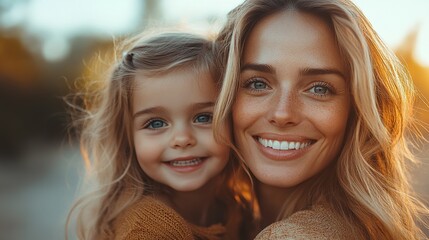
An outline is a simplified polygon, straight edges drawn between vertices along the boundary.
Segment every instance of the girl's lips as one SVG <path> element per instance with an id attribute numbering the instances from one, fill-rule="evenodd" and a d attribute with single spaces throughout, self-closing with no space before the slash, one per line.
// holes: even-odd
<path id="1" fill-rule="evenodd" d="M 205 157 L 194 157 L 190 158 L 188 157 L 186 158 L 178 158 L 170 161 L 164 162 L 164 163 L 175 171 L 178 172 L 184 173 L 191 172 L 195 171 L 201 167 L 207 158 Z"/>
<path id="2" fill-rule="evenodd" d="M 183 160 L 177 160 L 169 161 L 169 163 L 171 166 L 180 167 L 193 166 L 197 165 L 202 162 L 202 158 L 193 158 L 195 159 Z"/>

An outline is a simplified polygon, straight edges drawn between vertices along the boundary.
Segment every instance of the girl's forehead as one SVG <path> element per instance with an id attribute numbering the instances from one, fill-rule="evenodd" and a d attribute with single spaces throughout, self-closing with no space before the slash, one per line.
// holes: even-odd
<path id="1" fill-rule="evenodd" d="M 209 71 L 197 71 L 192 68 L 180 68 L 162 72 L 156 73 L 144 71 L 140 71 L 136 72 L 134 79 L 134 84 L 133 84 L 135 88 L 147 87 L 151 88 L 155 86 L 158 87 L 169 87 L 172 85 L 181 85 L 190 87 L 190 85 L 200 86 L 211 85 L 215 82 L 212 75 Z"/>

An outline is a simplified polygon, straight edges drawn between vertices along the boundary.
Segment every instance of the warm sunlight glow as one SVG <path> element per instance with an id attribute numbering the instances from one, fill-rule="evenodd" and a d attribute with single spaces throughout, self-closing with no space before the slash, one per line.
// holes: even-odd
<path id="1" fill-rule="evenodd" d="M 139 29 L 138 25 L 142 25 L 142 16 L 144 8 L 144 1 L 136 0 L 33 0 L 26 2 L 19 2 L 0 17 L 4 26 L 12 26 L 18 24 L 23 24 L 27 31 L 35 35 L 45 35 L 58 36 L 58 38 L 69 38 L 76 35 L 95 34 L 102 36 L 126 33 L 134 29 Z M 405 2 L 401 0 L 353 0 L 367 16 L 384 41 L 391 47 L 398 47 L 411 30 L 418 26 L 420 27 L 415 55 L 418 62 L 429 67 L 429 0 L 412 0 Z M 183 0 L 179 1 L 169 0 L 157 0 L 160 8 L 158 19 L 165 23 L 173 25 L 183 24 L 198 29 L 203 29 L 207 31 L 215 31 L 218 27 L 219 20 L 225 20 L 226 13 L 244 0 Z"/>
<path id="2" fill-rule="evenodd" d="M 425 66 L 429 67 L 429 15 L 428 15 L 426 20 L 422 26 L 421 25 L 420 30 L 417 39 L 417 46 L 415 52 L 415 56 L 417 61 Z M 429 7 L 428 10 L 429 12 Z"/>
<path id="3" fill-rule="evenodd" d="M 401 0 L 379 0 L 375 1 L 369 0 L 353 0 L 363 11 L 372 23 L 374 28 L 388 45 L 395 48 L 401 45 L 407 35 L 417 27 L 418 29 L 418 38 L 415 53 L 416 60 L 421 64 L 429 66 L 429 0 L 412 0 L 405 2 Z"/>

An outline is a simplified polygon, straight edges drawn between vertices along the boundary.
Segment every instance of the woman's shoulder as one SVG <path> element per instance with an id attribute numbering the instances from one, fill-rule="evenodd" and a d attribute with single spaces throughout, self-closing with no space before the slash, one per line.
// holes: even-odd
<path id="1" fill-rule="evenodd" d="M 144 197 L 134 204 L 127 208 L 124 212 L 119 215 L 114 224 L 115 234 L 115 239 L 194 239 L 192 232 L 187 223 L 179 214 L 162 202 L 152 197 Z"/>
<path id="2" fill-rule="evenodd" d="M 295 213 L 289 217 L 280 221 L 273 223 L 260 232 L 255 239 L 261 240 L 266 239 L 354 239 L 352 231 L 348 227 L 344 220 L 327 205 L 322 204 L 313 206 L 310 210 L 303 210 Z"/>

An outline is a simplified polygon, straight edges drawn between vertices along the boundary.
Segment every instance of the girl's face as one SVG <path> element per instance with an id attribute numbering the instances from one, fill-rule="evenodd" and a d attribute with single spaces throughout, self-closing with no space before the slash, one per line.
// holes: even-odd
<path id="1" fill-rule="evenodd" d="M 137 73 L 133 99 L 133 107 L 134 141 L 136 154 L 140 165 L 145 173 L 154 180 L 178 191 L 191 191 L 199 189 L 223 170 L 227 163 L 230 149 L 226 146 L 218 144 L 213 137 L 212 126 L 212 115 L 217 93 L 215 84 L 209 73 L 197 74 L 189 69 L 172 71 L 164 75 L 158 75 L 150 78 L 141 73 Z"/>
<path id="2" fill-rule="evenodd" d="M 290 11 L 285 11 L 267 17 L 258 23 L 251 32 L 245 45 L 240 77 L 240 86 L 233 108 L 233 120 L 235 139 L 249 168 L 258 180 L 265 184 L 278 187 L 290 187 L 296 185 L 317 174 L 336 158 L 342 145 L 350 108 L 350 96 L 344 67 L 331 30 L 322 20 L 312 15 Z"/>

